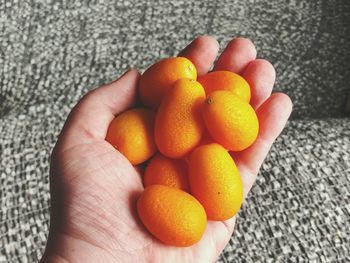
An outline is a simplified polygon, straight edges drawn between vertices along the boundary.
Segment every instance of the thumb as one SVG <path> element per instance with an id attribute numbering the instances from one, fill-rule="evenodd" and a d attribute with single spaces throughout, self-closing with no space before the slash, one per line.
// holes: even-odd
<path id="1" fill-rule="evenodd" d="M 135 103 L 137 92 L 137 86 L 140 75 L 138 71 L 132 69 L 128 71 L 118 79 L 109 84 L 104 85 L 89 92 L 78 102 L 69 115 L 59 137 L 56 147 L 59 151 L 63 151 L 74 146 L 96 140 L 104 139 L 109 125 L 115 115 L 129 108 Z"/>

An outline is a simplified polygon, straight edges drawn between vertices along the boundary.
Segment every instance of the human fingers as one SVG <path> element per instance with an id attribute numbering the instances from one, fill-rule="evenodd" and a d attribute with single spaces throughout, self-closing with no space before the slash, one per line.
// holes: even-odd
<path id="1" fill-rule="evenodd" d="M 240 172 L 242 178 L 244 191 L 244 196 L 246 196 L 250 190 L 255 180 L 261 165 L 268 153 L 274 141 L 282 131 L 292 111 L 292 103 L 290 99 L 286 94 L 280 93 L 275 93 L 266 100 L 257 110 L 257 114 L 259 121 L 259 134 L 254 144 L 244 151 L 231 153 Z"/>
<path id="2" fill-rule="evenodd" d="M 178 56 L 186 57 L 193 62 L 196 67 L 198 75 L 202 75 L 207 73 L 212 66 L 216 58 L 219 49 L 219 45 L 216 39 L 212 37 L 204 35 L 206 36 L 201 36 L 192 41 L 189 45 L 180 52 Z"/>
<path id="3" fill-rule="evenodd" d="M 217 61 L 214 67 L 214 71 L 220 70 L 224 70 L 231 71 L 235 73 L 241 74 L 250 62 L 254 60 L 256 57 L 257 52 L 255 47 L 251 40 L 244 38 L 235 38 L 229 42 L 225 49 L 220 56 Z"/>
<path id="4" fill-rule="evenodd" d="M 272 64 L 266 60 L 262 59 L 255 59 L 248 64 L 243 73 L 243 77 L 246 79 L 249 84 L 251 89 L 251 96 L 250 103 L 254 109 L 257 109 L 271 94 L 276 77 L 276 72 Z"/>
<path id="5" fill-rule="evenodd" d="M 59 137 L 58 145 L 61 150 L 94 140 L 99 139 L 104 139 L 109 125 L 115 115 L 127 109 L 133 105 L 135 101 L 137 92 L 137 85 L 140 74 L 135 70 L 130 70 L 117 80 L 88 92 L 78 103 L 73 109 L 69 115 Z"/>

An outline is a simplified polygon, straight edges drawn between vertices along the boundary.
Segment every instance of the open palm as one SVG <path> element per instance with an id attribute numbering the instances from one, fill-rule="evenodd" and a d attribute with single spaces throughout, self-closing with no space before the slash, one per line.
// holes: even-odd
<path id="1" fill-rule="evenodd" d="M 50 179 L 51 189 L 51 224 L 48 244 L 41 262 L 211 262 L 215 261 L 231 237 L 234 226 L 234 218 L 224 222 L 209 221 L 202 240 L 192 247 L 180 248 L 164 245 L 151 236 L 142 225 L 137 216 L 135 204 L 138 197 L 143 190 L 142 180 L 138 167 L 133 167 L 125 157 L 104 140 L 109 124 L 115 115 L 133 106 L 135 102 L 139 75 L 138 71 L 130 70 L 118 80 L 89 92 L 75 107 L 70 114 L 52 154 Z M 273 66 L 265 60 L 257 59 L 254 45 L 248 39 L 238 38 L 231 41 L 218 59 L 214 66 L 214 70 L 229 70 L 243 75 L 250 82 L 252 92 L 251 105 L 256 109 L 260 124 L 259 136 L 254 145 L 242 152 L 233 155 L 242 177 L 245 196 L 249 192 L 260 167 L 272 144 L 283 128 L 291 112 L 292 105 L 288 96 L 278 93 L 271 95 L 272 88 L 275 80 L 275 72 Z M 205 74 L 213 65 L 220 47 L 214 38 L 204 36 L 196 39 L 179 54 L 190 59 L 196 66 L 199 75 Z"/>

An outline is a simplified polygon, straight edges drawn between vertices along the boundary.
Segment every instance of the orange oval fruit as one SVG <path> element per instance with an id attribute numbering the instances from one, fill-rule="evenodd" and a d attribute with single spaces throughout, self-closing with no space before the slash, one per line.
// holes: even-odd
<path id="1" fill-rule="evenodd" d="M 257 116 L 253 108 L 246 102 L 238 98 L 229 91 L 219 90 L 221 91 L 215 91 L 208 95 L 203 107 L 203 119 L 210 134 L 215 141 L 231 151 L 240 151 L 247 148 L 256 140 L 259 129 L 259 124 Z"/>
<path id="2" fill-rule="evenodd" d="M 151 159 L 146 168 L 143 179 L 145 187 L 155 184 L 159 184 L 177 188 L 187 192 L 189 191 L 189 188 L 187 172 L 187 164 L 184 160 L 178 159 L 171 159 L 159 153 Z"/>
<path id="3" fill-rule="evenodd" d="M 217 90 L 226 90 L 231 91 L 235 95 L 240 98 L 249 103 L 251 95 L 250 87 L 248 83 L 244 78 L 237 74 L 229 71 L 214 71 L 207 74 L 198 77 L 198 82 L 200 82 L 204 88 L 207 95 Z"/>
<path id="4" fill-rule="evenodd" d="M 188 59 L 184 57 L 172 57 L 161 60 L 150 67 L 144 72 L 140 79 L 139 93 L 141 100 L 145 105 L 154 109 L 158 108 L 164 95 L 170 90 L 175 82 L 179 79 L 183 78 L 196 79 L 197 75 L 196 69 L 193 63 Z"/>
<path id="5" fill-rule="evenodd" d="M 201 239 L 205 229 L 207 221 L 205 212 L 203 206 L 191 195 L 181 190 L 172 187 L 161 185 L 151 185 L 144 190 L 137 202 L 137 208 L 139 216 L 145 226 L 156 238 L 169 245 L 184 247 L 193 245 Z"/>
<path id="6" fill-rule="evenodd" d="M 134 165 L 139 164 L 149 159 L 156 151 L 156 147 L 153 134 L 154 130 L 155 114 L 153 111 L 143 108 L 136 108 L 124 112 L 113 119 L 107 131 L 106 140 L 110 143 L 119 151 Z"/>
<path id="7" fill-rule="evenodd" d="M 240 208 L 243 200 L 243 190 L 241 178 L 238 170 L 233 160 L 228 152 L 221 145 L 213 143 L 197 147 L 191 154 L 189 164 L 189 181 L 192 195 L 204 206 L 207 216 L 209 220 L 222 221 L 226 220 L 234 216 Z"/>
<path id="8" fill-rule="evenodd" d="M 205 93 L 201 84 L 194 80 L 188 79 L 181 79 L 175 82 L 174 86 L 167 94 L 164 98 L 160 106 L 156 116 L 155 127 L 155 140 L 160 152 L 166 156 L 172 158 L 182 158 L 192 150 L 199 142 L 201 138 L 204 126 L 201 114 L 201 108 L 205 99 Z"/>

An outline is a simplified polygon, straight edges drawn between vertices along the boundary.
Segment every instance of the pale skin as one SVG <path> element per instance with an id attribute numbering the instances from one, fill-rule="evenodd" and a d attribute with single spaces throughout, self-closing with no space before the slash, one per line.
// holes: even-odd
<path id="1" fill-rule="evenodd" d="M 135 203 L 143 188 L 142 180 L 138 167 L 133 167 L 124 156 L 104 140 L 109 124 L 115 116 L 134 106 L 137 94 L 137 84 L 140 74 L 135 70 L 130 70 L 117 80 L 94 90 L 85 95 L 71 112 L 60 135 L 51 157 L 50 187 L 51 191 L 51 223 L 48 243 L 41 262 L 104 262 L 215 262 L 229 240 L 234 230 L 235 218 L 222 222 L 208 221 L 207 227 L 201 240 L 191 247 L 181 248 L 165 245 L 153 237 L 143 226 L 137 216 Z M 207 36 L 200 36 L 178 54 L 189 58 L 195 65 L 199 75 L 205 74 L 214 66 L 213 70 L 227 70 L 241 74 L 248 80 L 252 91 L 251 105 L 256 109 L 260 125 L 260 132 L 257 140 L 250 148 L 234 155 L 235 162 L 239 169 L 242 178 L 245 196 L 249 193 L 262 163 L 274 141 L 283 129 L 292 110 L 291 98 L 282 93 L 271 94 L 275 79 L 275 71 L 271 63 L 262 59 L 256 59 L 256 50 L 250 39 L 238 38 L 231 40 L 214 65 L 214 61 L 218 55 L 219 45 L 214 38 Z"/>

